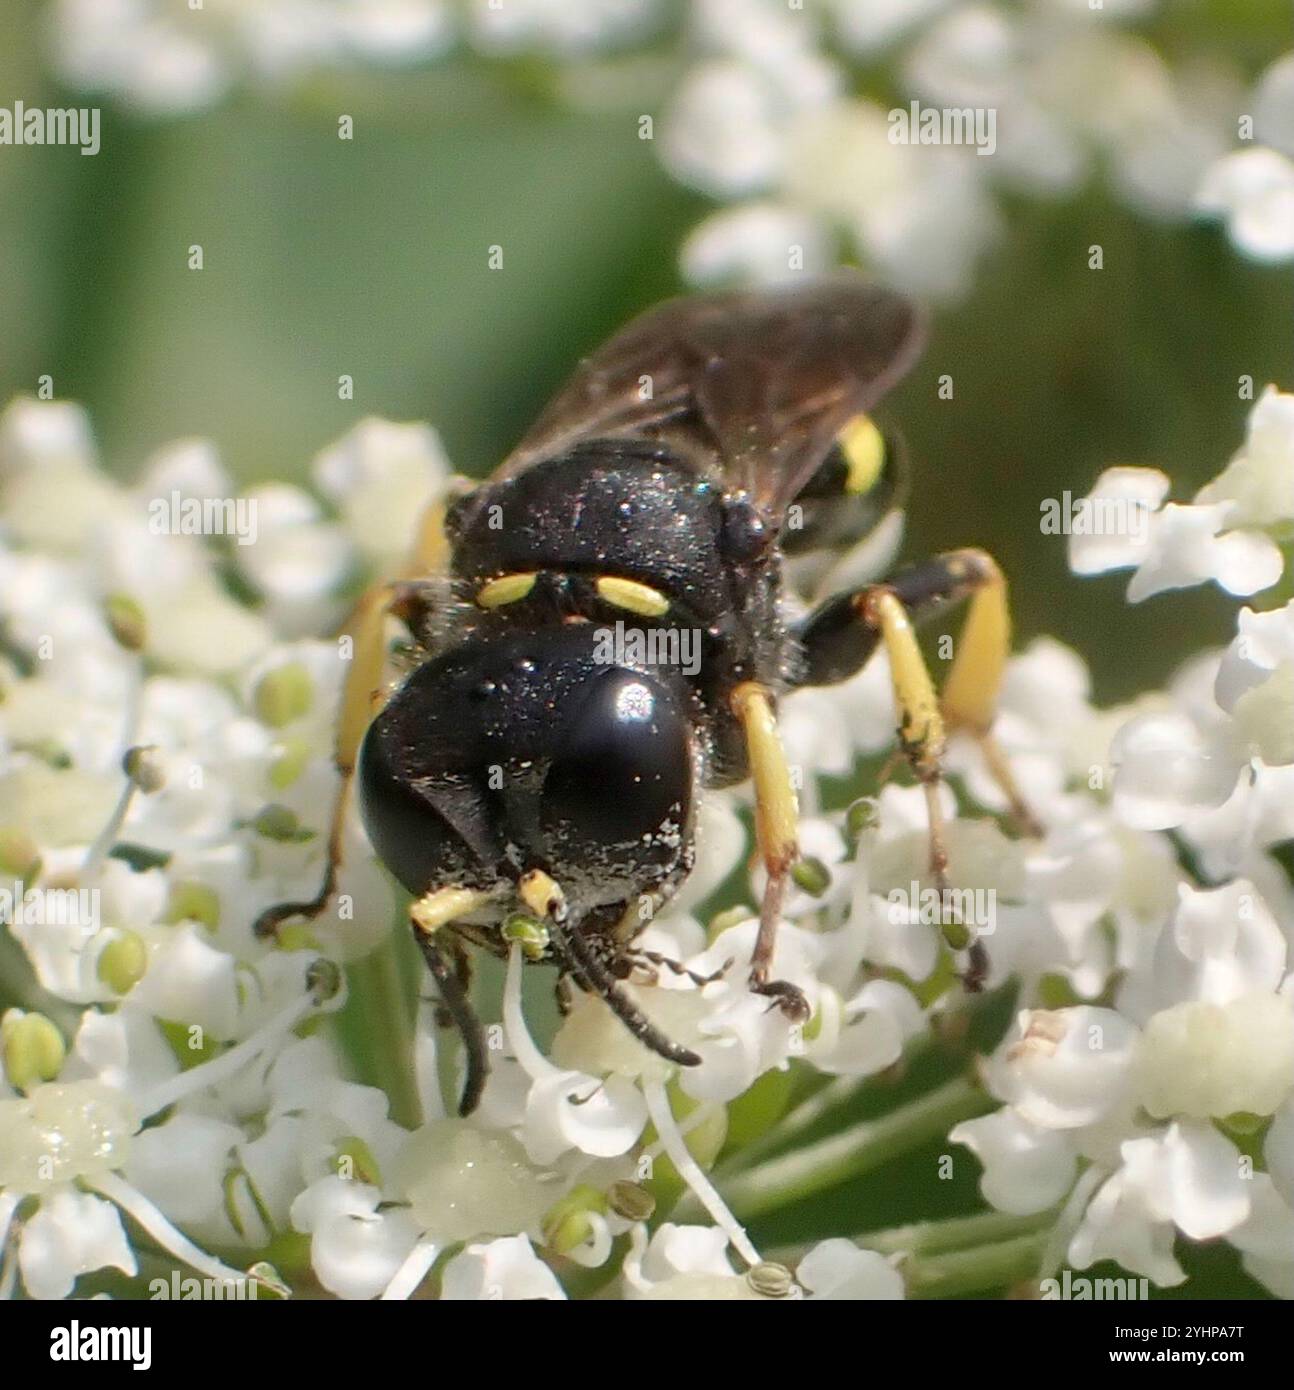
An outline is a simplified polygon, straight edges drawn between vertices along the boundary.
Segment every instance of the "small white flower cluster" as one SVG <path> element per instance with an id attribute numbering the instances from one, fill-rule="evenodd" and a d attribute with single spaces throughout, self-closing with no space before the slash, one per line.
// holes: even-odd
<path id="1" fill-rule="evenodd" d="M 1272 849 L 1294 838 L 1294 602 L 1262 613 L 1243 607 L 1229 648 L 1193 658 L 1163 693 L 1144 696 L 1114 724 L 1104 716 L 1099 743 L 1108 747 L 1108 813 L 1123 843 L 1159 856 L 1154 875 L 1143 860 L 1133 883 L 1124 860 L 1121 887 L 1140 899 L 1140 922 L 1117 913 L 1104 920 L 1120 967 L 1106 989 L 1080 991 L 1100 1003 L 1024 1011 L 984 1075 L 1005 1108 L 959 1125 L 951 1136 L 971 1147 L 985 1164 L 984 1195 L 1003 1212 L 1041 1212 L 1064 1200 L 1045 1278 L 1064 1260 L 1080 1268 L 1106 1258 L 1163 1286 L 1187 1278 L 1172 1248 L 1177 1231 L 1199 1241 L 1224 1235 L 1242 1253 L 1247 1270 L 1280 1297 L 1294 1296 L 1294 888 Z M 1138 540 L 1088 535 L 1071 537 L 1071 560 L 1079 573 L 1136 565 L 1129 599 L 1215 579 L 1232 593 L 1249 594 L 1279 581 L 1294 519 L 1294 396 L 1270 389 L 1254 404 L 1244 448 L 1190 505 L 1161 505 L 1169 479 L 1150 469 L 1115 469 L 1103 475 L 1089 501 L 1137 499 L 1156 509 Z M 1189 880 L 1162 858 L 1164 830 L 1173 832 L 1197 878 Z M 1107 758 L 1097 756 L 1092 773 L 1104 784 Z M 1164 908 L 1165 868 L 1176 900 Z"/>
<path id="2" fill-rule="evenodd" d="M 955 299 L 968 289 L 975 264 L 1000 233 L 997 191 L 1047 198 L 1073 194 L 1099 168 L 1117 196 L 1138 213 L 1154 218 L 1225 215 L 1236 246 L 1259 259 L 1282 259 L 1294 254 L 1294 167 L 1286 156 L 1294 127 L 1289 56 L 1270 67 L 1249 104 L 1228 66 L 1201 54 L 1175 71 L 1152 45 L 1121 25 L 1153 11 L 1155 0 L 1094 8 L 1069 0 L 1033 0 L 1022 6 L 941 0 L 826 0 L 822 6 L 788 6 L 763 0 L 696 0 L 690 13 L 700 58 L 675 92 L 662 119 L 661 155 L 676 177 L 731 205 L 698 227 L 682 250 L 685 275 L 698 284 L 734 278 L 773 282 L 835 264 L 845 252 L 891 282 L 931 298 Z M 913 103 L 927 116 L 953 112 L 982 113 L 976 148 L 968 132 L 926 144 L 891 123 L 896 110 L 906 118 Z M 853 69 L 885 62 L 900 97 L 894 109 L 856 93 Z M 1251 110 L 1260 147 L 1225 156 Z"/>
<path id="3" fill-rule="evenodd" d="M 108 1267 L 134 1275 L 147 1249 L 220 1279 L 250 1278 L 268 1291 L 312 1279 L 337 1297 L 554 1298 L 603 1289 L 630 1298 L 902 1298 L 910 1276 L 902 1250 L 867 1248 L 844 1210 L 838 1236 L 800 1254 L 794 1271 L 765 1261 L 710 1174 L 740 1110 L 741 1145 L 777 1129 L 795 1086 L 817 1077 L 851 1087 L 891 1069 L 963 1008 L 941 922 L 922 905 L 931 882 L 926 800 L 920 788 L 886 785 L 872 804 L 827 810 L 826 783 L 891 745 L 895 711 L 883 657 L 839 688 L 802 692 L 784 702 L 783 739 L 802 780 L 804 872 L 788 898 L 773 973 L 805 991 L 812 1020 L 797 1028 L 745 985 L 756 925 L 748 907 L 707 920 L 703 905 L 748 859 L 748 788 L 703 801 L 696 872 L 641 942 L 690 971 L 627 987 L 643 1011 L 704 1061 L 680 1070 L 640 1047 L 598 999 L 577 993 L 549 1048 L 537 1045 L 524 1018 L 522 947 L 513 946 L 482 1107 L 468 1121 L 447 1115 L 441 1093 L 454 1065 L 425 1006 L 409 1049 L 423 1124 L 396 1124 L 383 1091 L 355 1083 L 314 1015 L 343 1007 L 343 965 L 382 945 L 401 914 L 355 823 L 336 911 L 269 944 L 250 931 L 264 906 L 314 890 L 334 778 L 328 746 L 341 664 L 336 644 L 302 637 L 337 613 L 357 577 L 397 566 L 422 504 L 445 486 L 449 470 L 429 429 L 367 421 L 319 458 L 313 474 L 327 508 L 296 487 L 253 489 L 262 518 L 251 546 L 149 529 L 149 503 L 178 491 L 216 498 L 227 485 L 207 445 L 169 448 L 127 489 L 100 473 L 83 416 L 69 405 L 20 401 L 0 419 L 0 867 L 30 887 L 94 892 L 91 919 L 11 921 L 29 976 L 0 1027 L 0 1290 L 66 1296 L 82 1275 Z M 1043 639 L 1010 663 L 996 733 L 1042 831 L 1032 839 L 1007 834 L 1005 801 L 973 740 L 952 742 L 943 797 L 951 884 L 983 897 L 992 986 L 1019 980 L 1020 1025 L 983 1070 L 1001 1109 L 953 1130 L 983 1161 L 985 1198 L 1009 1214 L 1059 1212 L 1038 1275 L 1107 1258 L 1163 1284 L 1183 1278 L 1173 1242 L 1225 1235 L 1274 1292 L 1294 1293 L 1294 892 L 1270 849 L 1293 835 L 1294 607 L 1243 616 L 1234 646 L 1129 710 L 1094 710 L 1080 658 Z M 1277 517 L 1244 507 L 1294 468 L 1289 397 L 1270 393 L 1254 408 L 1247 445 L 1198 506 L 1221 508 L 1214 531 L 1289 537 Z M 661 1221 L 684 1188 L 707 1225 Z M 244 1251 L 247 1275 L 203 1253 Z M 735 1186 L 759 1188 L 758 1157 Z M 148 1237 L 130 1244 L 119 1211 Z M 1194 856 L 1189 873 L 1166 829 Z"/>
<path id="4" fill-rule="evenodd" d="M 1224 652 L 1200 655 L 1176 676 L 1165 697 L 1152 700 L 1114 736 L 1114 801 L 1126 823 L 1151 830 L 1178 829 L 1191 845 L 1210 879 L 1250 871 L 1250 856 L 1290 836 L 1290 766 L 1294 761 L 1294 604 L 1267 611 L 1240 609 L 1235 638 Z M 1281 580 L 1286 559 L 1281 548 L 1294 533 L 1294 396 L 1269 387 L 1253 406 L 1245 444 L 1219 476 L 1201 488 L 1191 504 L 1164 503 L 1170 479 L 1155 469 L 1123 467 L 1104 472 L 1086 501 L 1094 515 L 1131 516 L 1117 507 L 1131 500 L 1142 514 L 1135 534 L 1076 534 L 1070 537 L 1070 563 L 1078 574 L 1133 567 L 1127 596 L 1134 603 L 1161 592 L 1214 580 L 1229 593 L 1245 597 L 1273 587 Z"/>
<path id="5" fill-rule="evenodd" d="M 268 85 L 286 85 L 319 72 L 359 66 L 411 67 L 442 58 L 464 40 L 489 57 L 535 52 L 566 60 L 632 41 L 653 29 L 658 0 L 505 0 L 475 0 L 460 6 L 448 0 L 205 0 L 197 6 L 186 0 L 53 0 L 50 26 L 54 65 L 61 78 L 75 88 L 112 95 L 140 112 L 168 117 L 206 109 L 225 97 L 238 82 L 249 79 Z"/>
<path id="6" fill-rule="evenodd" d="M 1244 111 L 1252 123 L 1251 138 L 1259 143 L 1223 156 L 1209 167 L 1196 193 L 1197 206 L 1203 214 L 1224 219 L 1232 242 L 1241 252 L 1261 262 L 1282 262 L 1294 258 L 1294 53 L 1288 53 L 1272 64 L 1260 78 Z"/>
<path id="7" fill-rule="evenodd" d="M 449 50 L 454 38 L 453 14 L 444 0 L 205 0 L 197 7 L 184 0 L 54 0 L 49 18 L 53 63 L 58 75 L 74 88 L 110 95 L 149 115 L 172 116 L 203 110 L 225 97 L 234 85 L 249 76 L 266 84 L 284 84 L 321 69 L 358 64 L 410 64 L 434 59 Z"/>
<path id="8" fill-rule="evenodd" d="M 956 299 L 968 290 L 975 265 L 1001 233 L 998 193 L 1053 197 L 1072 194 L 1099 169 L 1128 207 L 1154 219 L 1221 218 L 1238 250 L 1261 261 L 1294 257 L 1294 53 L 1274 62 L 1247 95 L 1229 64 L 1204 52 L 1175 67 L 1128 26 L 1156 11 L 1158 0 L 1032 0 L 1020 7 L 988 0 L 688 0 L 679 23 L 659 0 L 475 0 L 459 11 L 446 0 L 208 0 L 196 9 L 182 0 L 53 0 L 51 29 L 55 68 L 72 88 L 109 94 L 144 112 L 170 116 L 208 108 L 245 77 L 280 86 L 318 71 L 359 64 L 416 65 L 440 59 L 465 43 L 490 59 L 539 54 L 556 65 L 555 89 L 575 104 L 600 103 L 614 90 L 641 90 L 646 67 L 617 80 L 616 54 L 659 60 L 655 73 L 683 70 L 663 99 L 659 151 L 670 174 L 729 206 L 706 218 L 682 247 L 684 276 L 698 285 L 737 279 L 770 284 L 853 257 L 896 285 L 934 299 Z M 980 113 L 979 143 L 922 143 L 916 134 L 895 142 L 891 108 L 856 92 L 855 76 L 886 63 L 901 109 Z"/>
<path id="9" fill-rule="evenodd" d="M 405 548 L 417 506 L 447 476 L 434 435 L 424 429 L 366 421 L 318 461 L 316 475 L 338 518 L 329 522 L 305 491 L 278 485 L 249 495 L 264 511 L 255 545 L 223 544 L 189 524 L 192 504 L 227 500 L 215 516 L 241 516 L 211 446 L 193 440 L 160 451 L 133 487 L 121 487 L 101 472 L 85 417 L 74 405 L 18 400 L 0 417 L 0 853 L 5 933 L 26 953 L 34 1008 L 4 1015 L 0 1093 L 0 1230 L 20 1218 L 0 1262 L 0 1286 L 11 1289 L 16 1272 L 37 1296 L 67 1295 L 79 1273 L 105 1266 L 136 1269 L 116 1214 L 90 1186 L 131 1214 L 164 1248 L 206 1272 L 218 1267 L 174 1227 L 223 1247 L 259 1248 L 287 1224 L 288 1205 L 339 1136 L 359 1135 L 379 1153 L 384 1096 L 340 1081 L 328 1048 L 292 1033 L 315 1010 L 341 1004 L 335 971 L 315 938 L 271 946 L 253 939 L 251 924 L 266 906 L 314 892 L 335 784 L 331 738 L 343 662 L 336 643 L 285 640 L 274 623 L 323 628 L 343 611 L 339 588 L 354 568 Z M 341 889 L 363 911 L 341 914 L 318 934 L 333 961 L 364 953 L 389 930 L 394 895 L 355 834 Z M 231 597 L 230 574 L 262 597 L 256 610 Z"/>

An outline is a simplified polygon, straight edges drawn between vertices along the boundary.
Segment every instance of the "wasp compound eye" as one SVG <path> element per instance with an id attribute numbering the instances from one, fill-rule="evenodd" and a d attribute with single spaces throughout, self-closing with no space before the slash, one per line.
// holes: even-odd
<path id="1" fill-rule="evenodd" d="M 622 849 L 616 861 L 622 870 L 670 862 L 677 856 L 682 832 L 689 819 L 692 778 L 688 724 L 673 695 L 654 679 L 629 670 L 611 669 L 596 679 L 570 717 L 543 786 L 541 826 L 553 857 L 570 860 L 585 854 L 603 856 L 610 845 Z"/>
<path id="2" fill-rule="evenodd" d="M 400 737 L 399 707 L 370 726 L 360 751 L 356 786 L 364 826 L 375 850 L 400 883 L 416 896 L 453 875 L 454 882 L 480 868 L 481 856 L 473 851 L 471 832 L 480 818 L 477 812 L 479 797 L 463 778 L 417 777 L 410 745 Z"/>

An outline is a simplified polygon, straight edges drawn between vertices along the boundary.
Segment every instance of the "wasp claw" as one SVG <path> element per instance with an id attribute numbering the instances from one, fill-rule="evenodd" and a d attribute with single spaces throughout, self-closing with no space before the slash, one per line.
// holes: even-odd
<path id="1" fill-rule="evenodd" d="M 978 994 L 982 992 L 989 972 L 989 960 L 987 951 L 982 942 L 977 940 L 971 944 L 968 954 L 967 968 L 959 977 L 967 994 Z"/>
<path id="2" fill-rule="evenodd" d="M 752 977 L 751 988 L 753 992 L 771 998 L 770 1009 L 778 1006 L 791 1023 L 798 1024 L 806 1023 L 812 1014 L 806 996 L 797 986 L 785 981 L 761 981 Z"/>

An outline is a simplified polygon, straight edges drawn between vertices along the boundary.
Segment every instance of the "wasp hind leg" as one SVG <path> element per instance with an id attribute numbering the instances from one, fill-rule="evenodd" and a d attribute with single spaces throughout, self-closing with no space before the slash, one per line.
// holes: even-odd
<path id="1" fill-rule="evenodd" d="M 899 573 L 885 584 L 871 585 L 829 599 L 805 618 L 797 633 L 805 659 L 804 685 L 833 684 L 854 675 L 881 644 L 889 655 L 902 750 L 925 791 L 929 815 L 931 873 L 941 894 L 947 886 L 947 856 L 940 796 L 941 764 L 948 728 L 966 730 L 980 743 L 988 769 L 1004 792 L 1017 826 L 1027 835 L 1039 832 L 991 730 L 1010 645 L 1010 623 L 1005 581 L 997 564 L 982 550 L 962 550 L 943 555 Z M 969 597 L 969 610 L 942 700 L 937 694 L 912 626 L 952 602 Z M 962 924 L 950 924 L 945 928 L 952 946 L 968 945 L 969 965 L 963 980 L 970 991 L 980 988 L 987 971 L 987 954 L 980 940 L 966 941 Z"/>

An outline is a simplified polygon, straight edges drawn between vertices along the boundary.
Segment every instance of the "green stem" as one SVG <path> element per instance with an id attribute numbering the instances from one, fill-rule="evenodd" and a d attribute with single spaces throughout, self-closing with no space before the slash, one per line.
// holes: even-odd
<path id="1" fill-rule="evenodd" d="M 1054 1225 L 1058 1212 L 1052 1208 L 1043 1212 L 1026 1215 L 989 1211 L 970 1216 L 918 1223 L 855 1236 L 858 1245 L 887 1254 L 933 1255 L 996 1243 L 1026 1235 L 1049 1232 Z"/>
<path id="2" fill-rule="evenodd" d="M 1036 1278 L 1049 1233 L 1046 1229 L 1012 1239 L 936 1256 L 915 1258 L 904 1263 L 902 1267 L 909 1298 L 917 1299 L 955 1298 L 984 1293 Z"/>
<path id="3" fill-rule="evenodd" d="M 402 975 L 397 948 L 397 934 L 393 932 L 371 954 L 347 966 L 349 997 L 339 1024 L 348 1052 L 365 1081 L 385 1090 L 390 1100 L 392 1119 L 408 1128 L 416 1128 L 423 1120 L 414 1067 L 414 1015 L 410 993 Z"/>
<path id="4" fill-rule="evenodd" d="M 887 1255 L 920 1256 L 939 1255 L 997 1243 L 1025 1235 L 1048 1234 L 1054 1229 L 1060 1209 L 1054 1207 L 1042 1212 L 1022 1216 L 990 1210 L 967 1216 L 915 1223 L 849 1236 L 859 1246 Z M 766 1258 L 795 1268 L 811 1247 L 810 1243 L 779 1248 L 766 1252 Z"/>
<path id="5" fill-rule="evenodd" d="M 726 1158 L 716 1167 L 715 1178 L 720 1180 L 746 1170 L 773 1152 L 790 1147 L 796 1138 L 807 1131 L 826 1115 L 843 1106 L 862 1091 L 867 1082 L 860 1082 L 857 1077 L 843 1076 L 829 1079 L 791 1109 L 773 1126 Z"/>
<path id="6" fill-rule="evenodd" d="M 953 1124 L 991 1110 L 995 1103 L 981 1088 L 960 1077 L 880 1118 L 864 1121 L 803 1148 L 785 1154 L 737 1174 L 721 1185 L 724 1197 L 739 1219 L 749 1220 L 865 1174 L 945 1133 Z M 681 1222 L 701 1215 L 692 1198 L 684 1198 L 676 1218 Z"/>
<path id="7" fill-rule="evenodd" d="M 51 1019 L 70 1041 L 81 1022 L 82 1010 L 47 992 L 40 984 L 20 944 L 9 935 L 6 928 L 0 926 L 0 1014 L 10 1007 L 19 1007 L 28 1012 L 41 1012 Z"/>

